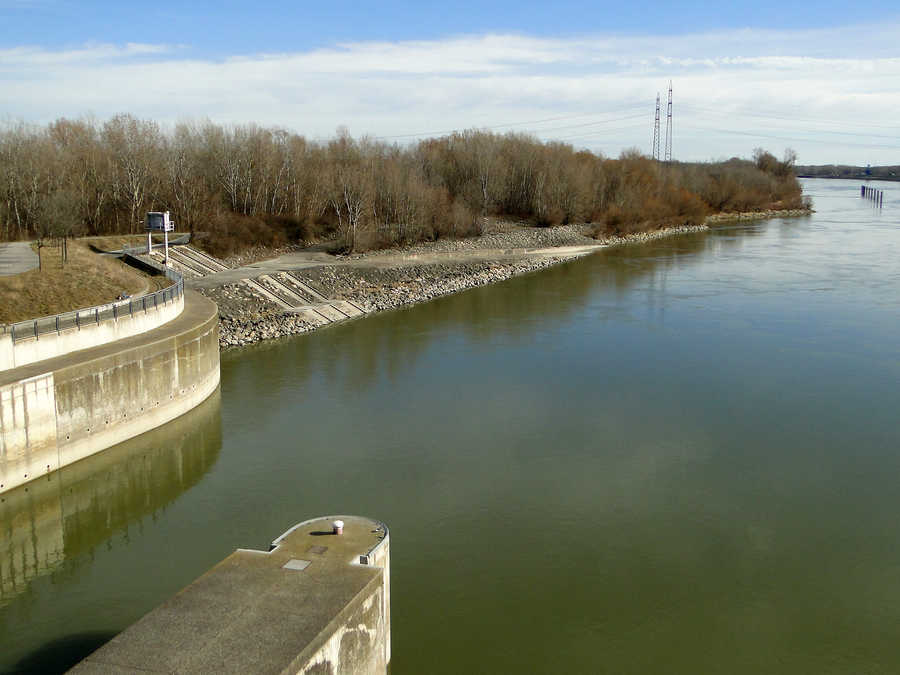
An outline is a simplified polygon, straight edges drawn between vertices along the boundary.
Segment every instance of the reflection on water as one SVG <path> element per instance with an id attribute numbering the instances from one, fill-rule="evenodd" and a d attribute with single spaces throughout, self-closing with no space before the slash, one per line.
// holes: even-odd
<path id="1" fill-rule="evenodd" d="M 383 313 L 374 318 L 378 329 L 368 330 L 323 330 L 307 337 L 328 336 L 322 339 L 285 338 L 225 352 L 223 356 L 233 377 L 242 377 L 268 357 L 281 360 L 286 349 L 292 354 L 291 367 L 272 374 L 274 378 L 266 387 L 293 389 L 304 384 L 307 378 L 323 376 L 349 393 L 371 385 L 378 377 L 400 378 L 428 354 L 432 334 L 457 334 L 474 343 L 489 342 L 497 335 L 526 342 L 548 322 L 563 322 L 582 312 L 586 298 L 599 286 L 610 286 L 622 292 L 647 279 L 664 286 L 667 272 L 695 260 L 698 253 L 716 245 L 705 232 L 651 242 L 641 247 L 620 246 L 602 250 L 592 258 L 605 261 L 598 274 L 584 274 L 584 260 L 557 266 L 505 282 L 503 291 L 494 293 L 470 292 L 423 304 Z M 728 238 L 721 246 L 740 247 L 740 238 Z"/>
<path id="2" fill-rule="evenodd" d="M 221 445 L 220 395 L 218 391 L 196 409 L 153 432 L 139 436 L 13 491 L 0 496 L 0 607 L 26 591 L 34 578 L 60 571 L 66 560 L 75 560 L 110 540 L 114 533 L 127 531 L 129 526 L 147 516 L 152 518 L 200 480 L 216 461 Z M 82 559 L 87 565 L 89 557 Z"/>

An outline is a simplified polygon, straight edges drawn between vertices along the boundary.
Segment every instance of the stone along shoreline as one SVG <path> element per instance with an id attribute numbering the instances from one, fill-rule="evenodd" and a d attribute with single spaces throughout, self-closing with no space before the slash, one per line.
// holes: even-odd
<path id="1" fill-rule="evenodd" d="M 330 262 L 303 265 L 291 271 L 294 276 L 326 298 L 352 304 L 354 315 L 337 314 L 324 321 L 310 320 L 309 312 L 290 311 L 237 282 L 200 290 L 218 304 L 220 315 L 219 340 L 222 348 L 236 347 L 308 332 L 335 322 L 428 301 L 439 297 L 533 272 L 612 246 L 642 243 L 669 236 L 707 231 L 710 224 L 809 215 L 809 209 L 759 211 L 734 214 L 718 214 L 708 217 L 705 225 L 685 225 L 632 234 L 595 239 L 589 235 L 591 225 L 572 225 L 544 228 L 525 227 L 515 223 L 497 223 L 482 236 L 459 240 L 446 240 L 335 258 Z"/>

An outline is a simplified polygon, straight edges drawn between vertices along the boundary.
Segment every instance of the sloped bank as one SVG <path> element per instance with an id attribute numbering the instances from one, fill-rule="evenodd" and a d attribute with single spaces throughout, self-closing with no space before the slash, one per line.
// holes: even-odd
<path id="1" fill-rule="evenodd" d="M 576 253 L 554 252 L 555 247 L 576 246 L 597 249 L 607 246 L 644 242 L 676 234 L 706 230 L 707 226 L 683 226 L 596 241 L 586 235 L 587 227 L 567 226 L 556 231 L 552 228 L 538 230 L 523 236 L 521 231 L 491 234 L 483 239 L 452 240 L 398 250 L 381 251 L 338 260 L 334 264 L 307 268 L 297 272 L 305 282 L 327 297 L 353 302 L 367 314 L 428 301 L 438 297 L 505 280 L 523 274 L 534 272 L 586 254 L 587 249 Z M 252 294 L 241 284 L 226 284 L 221 287 L 200 290 L 218 304 L 220 316 L 219 337 L 221 347 L 228 348 L 308 332 L 318 327 L 295 313 L 287 312 L 270 301 Z M 450 254 L 446 261 L 416 263 L 416 256 L 436 253 Z M 490 260 L 465 260 L 468 254 L 484 253 L 485 249 L 497 252 L 499 258 Z M 535 244 L 552 243 L 548 248 L 530 248 Z"/>
<path id="2" fill-rule="evenodd" d="M 500 223 L 498 228 L 479 237 L 457 240 L 445 240 L 398 249 L 390 249 L 338 258 L 331 264 L 295 271 L 306 283 L 328 298 L 353 302 L 367 314 L 414 304 L 547 268 L 604 247 L 642 243 L 674 235 L 707 231 L 710 225 L 734 221 L 809 215 L 809 209 L 760 211 L 710 216 L 704 225 L 686 225 L 599 239 L 591 238 L 591 225 L 571 225 L 548 228 L 524 228 L 514 223 Z M 200 291 L 218 303 L 220 315 L 219 341 L 222 348 L 242 346 L 262 341 L 309 332 L 319 327 L 263 298 L 257 297 L 238 283 Z M 578 252 L 566 252 L 566 247 L 581 247 Z M 495 253 L 496 259 L 483 259 L 486 253 Z"/>

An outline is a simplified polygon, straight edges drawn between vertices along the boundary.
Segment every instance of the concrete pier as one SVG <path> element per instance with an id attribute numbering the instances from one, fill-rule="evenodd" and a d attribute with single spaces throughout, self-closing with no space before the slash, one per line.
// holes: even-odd
<path id="1" fill-rule="evenodd" d="M 268 552 L 240 549 L 70 670 L 75 674 L 140 672 L 161 673 L 272 673 L 373 675 L 386 673 L 390 658 L 390 619 L 389 536 L 385 524 L 355 516 L 333 516 L 301 522 L 276 539 Z M 342 534 L 335 534 L 331 523 L 338 519 L 344 522 Z"/>

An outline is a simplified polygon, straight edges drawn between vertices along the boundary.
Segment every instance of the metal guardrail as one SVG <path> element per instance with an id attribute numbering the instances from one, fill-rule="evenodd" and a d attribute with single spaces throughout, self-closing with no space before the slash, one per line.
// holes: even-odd
<path id="1" fill-rule="evenodd" d="M 182 276 L 176 271 L 159 266 L 161 270 L 165 270 L 165 276 L 176 283 L 164 289 L 141 296 L 59 314 L 3 325 L 0 334 L 11 334 L 13 343 L 28 339 L 40 339 L 40 336 L 52 333 L 58 334 L 66 330 L 76 329 L 115 320 L 150 310 L 174 301 L 184 293 L 184 282 Z"/>

